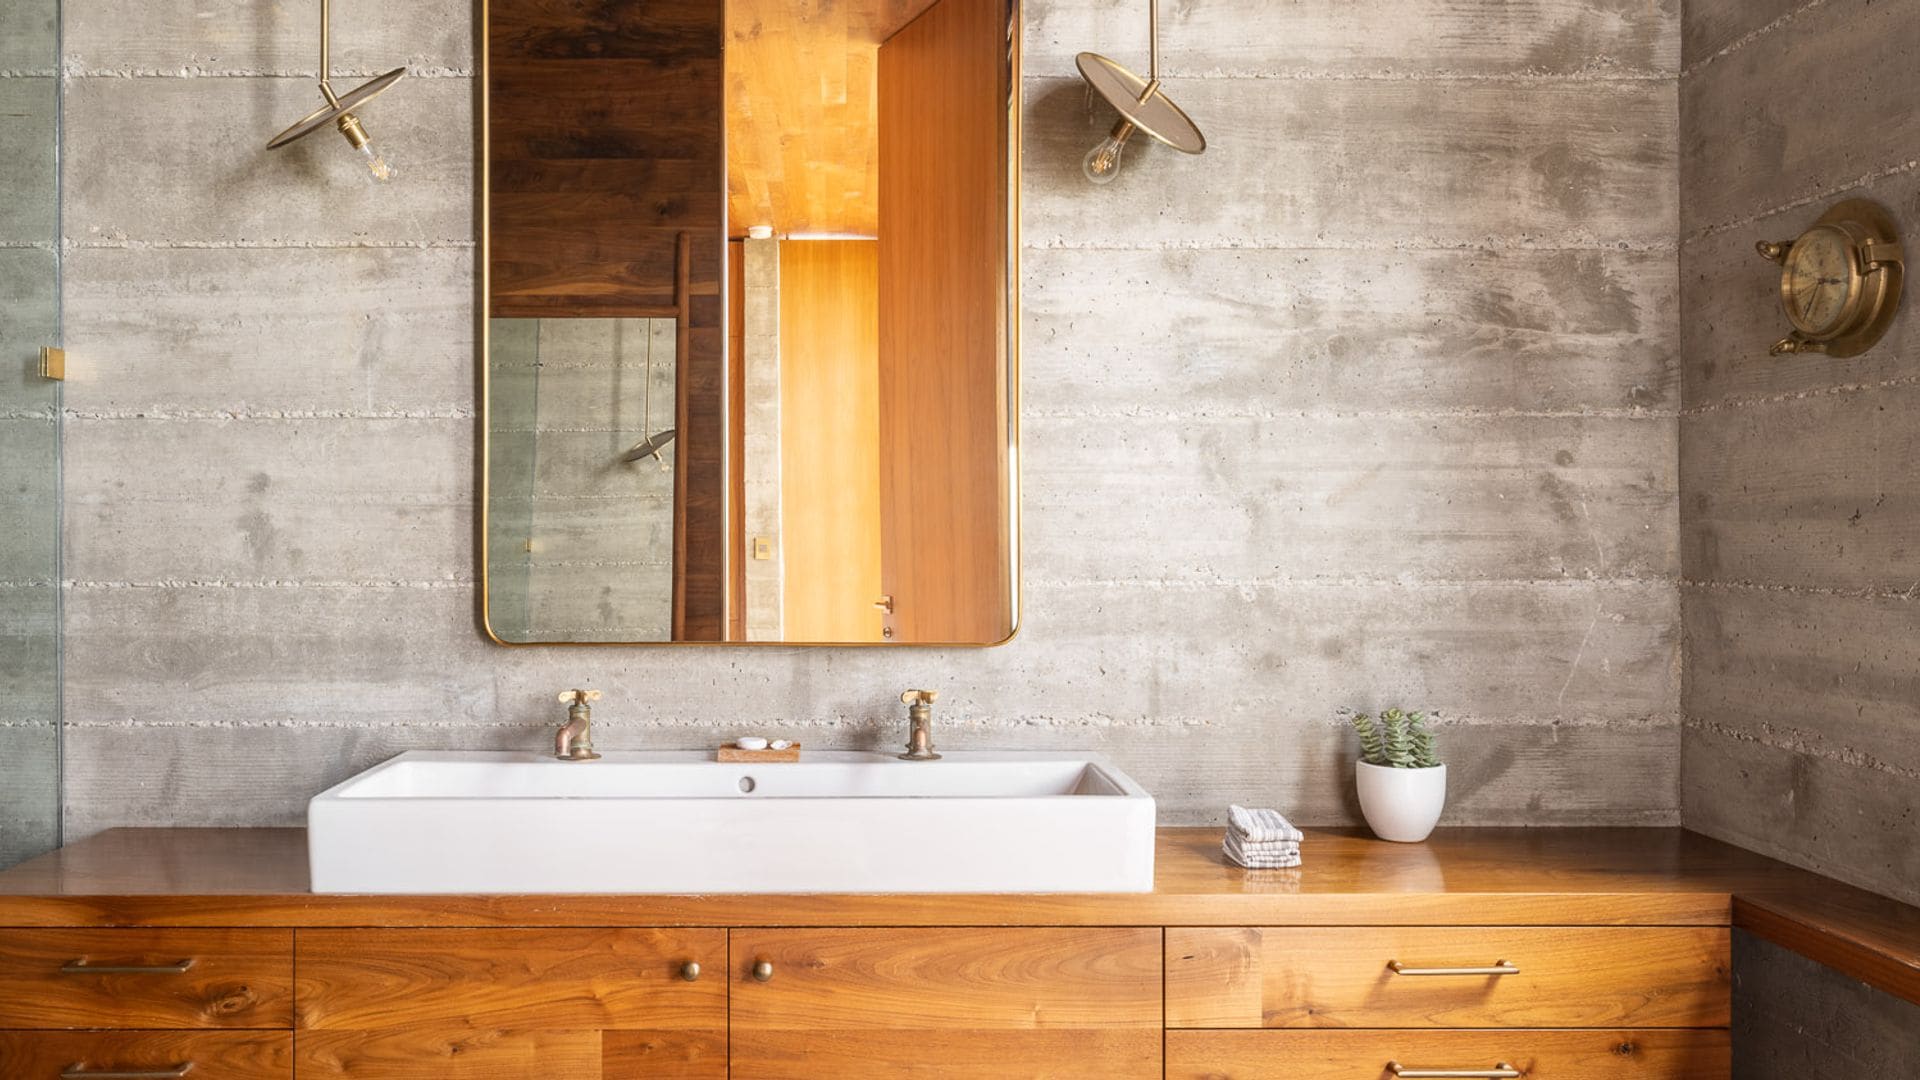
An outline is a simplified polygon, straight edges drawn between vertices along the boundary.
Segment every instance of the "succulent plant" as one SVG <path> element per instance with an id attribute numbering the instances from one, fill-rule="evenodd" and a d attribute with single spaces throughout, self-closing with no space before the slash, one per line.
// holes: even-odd
<path id="1" fill-rule="evenodd" d="M 1361 743 L 1361 760 L 1375 766 L 1407 769 L 1432 768 L 1439 764 L 1435 751 L 1435 736 L 1427 724 L 1426 714 L 1421 712 L 1407 713 L 1397 707 L 1383 711 L 1377 721 L 1367 714 L 1356 714 L 1350 719 Z"/>

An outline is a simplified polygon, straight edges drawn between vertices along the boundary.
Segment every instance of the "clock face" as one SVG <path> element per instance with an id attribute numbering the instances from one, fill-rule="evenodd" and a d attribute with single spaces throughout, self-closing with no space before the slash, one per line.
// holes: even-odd
<path id="1" fill-rule="evenodd" d="M 1842 230 L 1820 226 L 1806 233 L 1793 244 L 1786 258 L 1784 268 L 1788 314 L 1799 329 L 1816 336 L 1833 332 L 1847 315 L 1858 282 L 1853 265 L 1852 242 Z"/>

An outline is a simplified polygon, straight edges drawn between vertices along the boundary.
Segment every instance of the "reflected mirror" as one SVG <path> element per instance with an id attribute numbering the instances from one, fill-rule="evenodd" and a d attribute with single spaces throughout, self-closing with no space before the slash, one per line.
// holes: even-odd
<path id="1" fill-rule="evenodd" d="M 1012 636 L 1018 612 L 1017 371 L 1017 0 L 486 0 L 483 86 L 483 602 L 487 632 L 504 644 L 599 643 L 996 644 Z"/>

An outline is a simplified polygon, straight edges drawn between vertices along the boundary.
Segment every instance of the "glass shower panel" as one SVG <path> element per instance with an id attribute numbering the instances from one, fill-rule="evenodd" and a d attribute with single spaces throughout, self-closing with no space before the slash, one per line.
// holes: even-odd
<path id="1" fill-rule="evenodd" d="M 675 444 L 677 322 L 668 318 L 500 318 L 489 321 L 489 487 L 487 509 L 487 578 L 489 625 L 502 641 L 648 641 L 672 639 L 674 582 Z"/>
<path id="2" fill-rule="evenodd" d="M 59 10 L 58 0 L 0 0 L 0 868 L 58 845 L 60 796 L 59 383 L 42 376 L 40 350 L 59 343 Z"/>

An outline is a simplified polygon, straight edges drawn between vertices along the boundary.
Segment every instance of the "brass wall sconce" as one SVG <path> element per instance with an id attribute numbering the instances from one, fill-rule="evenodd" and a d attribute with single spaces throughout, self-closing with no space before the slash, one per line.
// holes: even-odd
<path id="1" fill-rule="evenodd" d="M 1122 114 L 1108 135 L 1083 158 L 1083 171 L 1089 181 L 1103 185 L 1117 177 L 1124 148 L 1135 132 L 1142 132 L 1160 142 L 1188 154 L 1201 154 L 1206 148 L 1205 137 L 1191 120 L 1161 89 L 1158 58 L 1158 0 L 1149 0 L 1150 60 L 1149 76 L 1144 79 L 1110 58 L 1089 51 L 1078 54 L 1075 63 L 1087 85 Z"/>
<path id="2" fill-rule="evenodd" d="M 342 94 L 336 94 L 330 83 L 330 0 L 320 0 L 320 19 L 319 89 L 326 103 L 277 135 L 266 145 L 269 150 L 280 148 L 330 124 L 338 130 L 361 156 L 375 180 L 385 182 L 394 178 L 395 170 L 374 148 L 361 122 L 352 110 L 375 97 L 406 75 L 406 67 L 396 68 Z"/>

